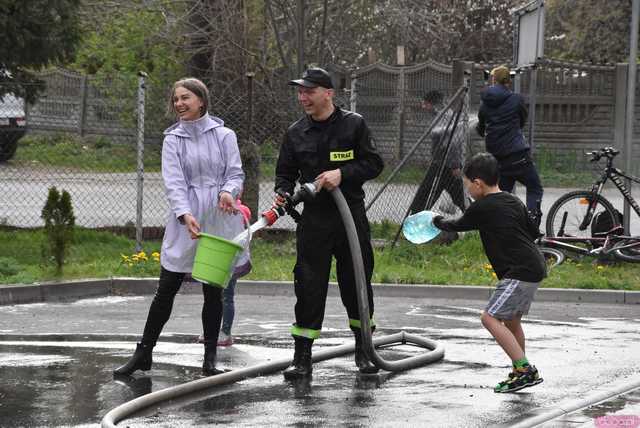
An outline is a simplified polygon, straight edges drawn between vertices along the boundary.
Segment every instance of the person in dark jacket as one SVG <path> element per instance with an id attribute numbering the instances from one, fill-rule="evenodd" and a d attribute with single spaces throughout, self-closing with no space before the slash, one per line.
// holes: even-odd
<path id="1" fill-rule="evenodd" d="M 526 188 L 526 205 L 529 213 L 539 226 L 542 217 L 541 206 L 543 190 L 539 176 L 530 154 L 530 145 L 526 142 L 522 130 L 527 120 L 527 110 L 521 95 L 514 93 L 510 90 L 511 80 L 510 71 L 505 65 L 493 69 L 491 73 L 491 85 L 481 95 L 482 102 L 479 110 L 477 130 L 481 137 L 485 137 L 486 150 L 497 158 L 500 172 L 499 186 L 503 191 L 512 192 L 516 181 L 522 183 Z"/>
<path id="2" fill-rule="evenodd" d="M 454 204 L 464 213 L 465 207 L 465 198 L 461 170 L 464 159 L 464 144 L 465 132 L 461 119 L 453 130 L 456 113 L 452 110 L 448 110 L 442 117 L 439 124 L 435 126 L 431 132 L 431 161 L 424 178 L 415 195 L 409 209 L 410 215 L 421 211 L 431 209 L 445 189 L 449 193 Z M 431 90 L 424 95 L 421 107 L 433 120 L 443 108 L 444 95 L 438 90 Z"/>
<path id="3" fill-rule="evenodd" d="M 314 339 L 319 337 L 323 321 L 332 256 L 336 257 L 336 271 L 341 297 L 349 318 L 349 325 L 355 336 L 356 344 L 355 363 L 362 373 L 375 373 L 378 369 L 372 365 L 362 348 L 354 269 L 344 226 L 337 207 L 329 192 L 339 186 L 348 204 L 356 226 L 365 269 L 371 326 L 375 326 L 373 319 L 374 308 L 371 281 L 374 263 L 369 224 L 365 211 L 363 183 L 380 175 L 384 164 L 373 143 L 370 132 L 362 116 L 336 107 L 333 102 L 334 91 L 330 75 L 321 68 L 310 68 L 304 72 L 302 78 L 288 83 L 297 87 L 299 101 L 306 114 L 288 128 L 282 143 L 276 167 L 275 189 L 277 194 L 274 205 L 284 205 L 283 194 L 293 194 L 296 182 L 304 183 L 315 182 L 321 190 L 312 200 L 306 202 L 296 230 L 297 244 L 297 259 L 294 271 L 296 301 L 295 310 L 295 323 L 291 330 L 295 343 L 295 351 L 292 366 L 283 373 L 288 380 L 310 377 L 312 371 L 311 360 L 311 349 Z"/>

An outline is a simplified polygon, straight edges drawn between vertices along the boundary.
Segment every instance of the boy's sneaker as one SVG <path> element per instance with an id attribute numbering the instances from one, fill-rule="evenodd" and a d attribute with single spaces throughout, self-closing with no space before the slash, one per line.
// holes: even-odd
<path id="1" fill-rule="evenodd" d="M 544 381 L 539 375 L 539 373 L 535 366 L 529 366 L 526 371 L 521 372 L 517 374 L 512 372 L 507 380 L 501 382 L 494 388 L 494 392 L 499 393 L 508 393 L 517 391 L 524 388 L 536 385 Z"/>
<path id="2" fill-rule="evenodd" d="M 224 332 L 220 332 L 219 338 L 217 344 L 217 346 L 231 346 L 233 343 L 233 337 L 230 335 L 225 334 Z"/>
<path id="3" fill-rule="evenodd" d="M 507 376 L 506 380 L 500 382 L 494 389 L 495 392 L 503 392 L 498 390 L 500 390 L 506 385 L 511 382 L 514 378 L 518 376 L 516 372 L 514 371 L 510 371 Z"/>

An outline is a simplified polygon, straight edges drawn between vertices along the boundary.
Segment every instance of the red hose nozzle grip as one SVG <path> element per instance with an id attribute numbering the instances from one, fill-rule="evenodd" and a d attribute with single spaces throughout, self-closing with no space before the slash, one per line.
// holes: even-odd
<path id="1" fill-rule="evenodd" d="M 265 211 L 260 215 L 263 217 L 267 220 L 267 226 L 270 226 L 274 224 L 279 217 L 280 216 L 275 209 L 270 209 Z"/>

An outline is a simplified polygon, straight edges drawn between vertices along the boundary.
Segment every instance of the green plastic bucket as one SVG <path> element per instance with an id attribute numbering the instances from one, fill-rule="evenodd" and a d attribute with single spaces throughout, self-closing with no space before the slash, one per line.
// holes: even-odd
<path id="1" fill-rule="evenodd" d="M 222 288 L 226 287 L 233 273 L 237 258 L 244 249 L 241 245 L 216 236 L 204 233 L 199 233 L 199 242 L 196 251 L 192 273 L 192 277 L 197 280 L 204 283 Z"/>

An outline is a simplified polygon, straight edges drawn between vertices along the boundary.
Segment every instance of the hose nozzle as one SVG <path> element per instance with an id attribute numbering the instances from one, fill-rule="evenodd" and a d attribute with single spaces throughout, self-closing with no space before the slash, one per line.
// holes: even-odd
<path id="1" fill-rule="evenodd" d="M 316 195 L 319 190 L 319 186 L 318 186 L 316 181 L 312 183 L 307 183 L 303 184 L 299 190 L 292 196 L 288 200 L 290 207 L 293 208 L 301 202 L 306 201 L 312 199 Z"/>
<path id="2" fill-rule="evenodd" d="M 281 207 L 276 208 L 274 207 L 261 213 L 261 216 L 266 220 L 267 224 L 267 226 L 270 226 L 274 224 L 277 220 L 277 219 L 286 214 L 285 208 Z"/>
<path id="3" fill-rule="evenodd" d="M 280 217 L 286 214 L 291 215 L 296 222 L 297 222 L 301 215 L 293 208 L 301 202 L 310 200 L 316 195 L 319 190 L 319 187 L 316 181 L 312 183 L 304 183 L 299 190 L 292 196 L 281 190 L 277 190 L 277 193 L 285 199 L 285 202 L 284 206 L 272 208 L 263 212 L 261 216 L 265 218 L 269 227 Z"/>

